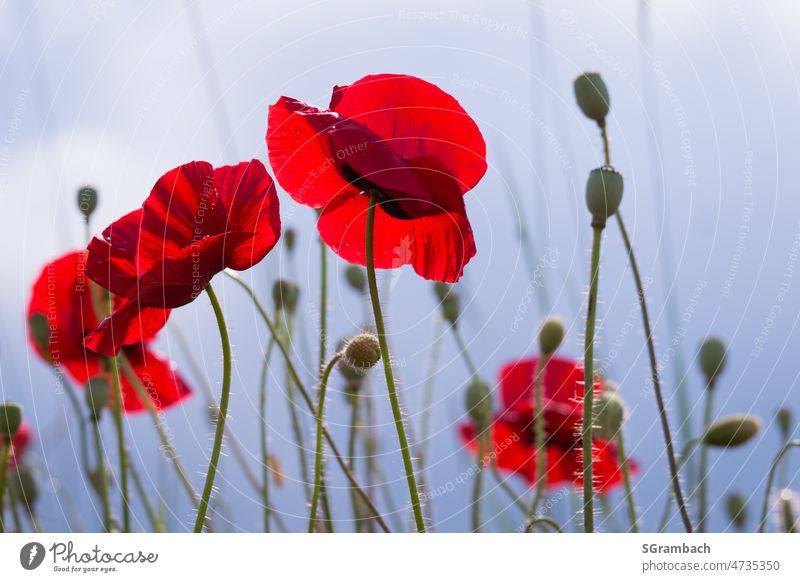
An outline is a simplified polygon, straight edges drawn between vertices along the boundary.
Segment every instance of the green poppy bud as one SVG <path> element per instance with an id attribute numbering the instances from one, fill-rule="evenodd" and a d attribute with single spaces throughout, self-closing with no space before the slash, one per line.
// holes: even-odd
<path id="1" fill-rule="evenodd" d="M 380 345 L 378 339 L 375 335 L 367 333 L 361 333 L 348 340 L 343 352 L 343 357 L 346 363 L 355 369 L 366 370 L 371 368 L 380 361 L 381 357 Z"/>
<path id="2" fill-rule="evenodd" d="M 296 231 L 292 228 L 287 228 L 284 232 L 283 236 L 285 245 L 287 250 L 291 255 L 295 247 L 296 237 Z"/>
<path id="3" fill-rule="evenodd" d="M 610 166 L 606 165 L 591 171 L 586 185 L 586 200 L 587 206 L 593 218 L 592 226 L 604 227 L 608 218 L 614 215 L 621 203 L 624 185 L 623 175 Z"/>
<path id="4" fill-rule="evenodd" d="M 364 293 L 367 287 L 367 279 L 365 271 L 362 267 L 355 265 L 349 265 L 345 270 L 345 279 L 352 289 L 359 293 Z"/>
<path id="5" fill-rule="evenodd" d="M 788 440 L 792 430 L 792 414 L 790 409 L 784 406 L 777 411 L 776 415 L 778 426 L 781 432 L 782 440 Z"/>
<path id="6" fill-rule="evenodd" d="M 565 334 L 565 327 L 562 319 L 558 317 L 553 316 L 545 319 L 541 326 L 539 333 L 539 340 L 541 353 L 545 355 L 552 355 L 559 347 L 563 341 Z"/>
<path id="7" fill-rule="evenodd" d="M 39 491 L 38 486 L 31 470 L 25 466 L 19 466 L 14 476 L 9 478 L 8 485 L 12 490 L 17 501 L 22 507 L 33 508 L 39 497 Z"/>
<path id="8" fill-rule="evenodd" d="M 295 312 L 299 300 L 300 292 L 299 286 L 290 281 L 280 279 L 275 281 L 272 291 L 273 299 L 276 310 L 283 310 L 287 313 L 292 314 Z"/>
<path id="9" fill-rule="evenodd" d="M 440 307 L 442 311 L 442 317 L 452 325 L 455 325 L 460 315 L 460 296 L 453 290 L 451 286 L 445 283 L 438 282 L 434 284 L 434 291 L 440 303 Z"/>
<path id="10" fill-rule="evenodd" d="M 616 382 L 608 379 L 603 378 L 602 383 L 603 381 L 603 391 L 615 394 L 619 391 L 619 387 Z"/>
<path id="11" fill-rule="evenodd" d="M 49 360 L 51 359 L 49 347 L 50 337 L 50 327 L 48 322 L 46 316 L 40 313 L 34 313 L 30 318 L 28 322 L 30 334 L 32 339 L 39 348 L 42 354 Z"/>
<path id="12" fill-rule="evenodd" d="M 444 300 L 450 292 L 451 288 L 449 284 L 440 282 L 434 282 L 434 292 L 437 298 L 440 302 Z"/>
<path id="13" fill-rule="evenodd" d="M 747 414 L 734 414 L 722 418 L 714 422 L 707 428 L 703 438 L 703 443 L 709 446 L 720 447 L 734 447 L 739 446 L 747 442 L 751 439 L 759 432 L 761 425 L 759 418 L 753 415 Z"/>
<path id="14" fill-rule="evenodd" d="M 110 397 L 110 387 L 105 377 L 101 376 L 96 376 L 88 381 L 85 386 L 85 396 L 91 417 L 95 422 L 99 420 L 103 410 L 107 407 Z"/>
<path id="15" fill-rule="evenodd" d="M 489 385 L 483 381 L 477 378 L 468 386 L 465 397 L 465 403 L 469 416 L 478 426 L 480 431 L 486 429 L 491 421 L 492 407 L 490 389 Z"/>
<path id="16" fill-rule="evenodd" d="M 602 78 L 599 73 L 591 72 L 580 74 L 574 81 L 573 86 L 576 99 L 579 106 L 582 111 L 587 117 L 596 121 L 599 123 L 603 123 L 609 111 L 610 105 L 610 100 L 608 90 Z"/>
<path id="17" fill-rule="evenodd" d="M 77 199 L 78 208 L 83 215 L 87 222 L 95 210 L 98 202 L 98 193 L 96 189 L 90 186 L 84 186 L 78 190 Z"/>
<path id="18" fill-rule="evenodd" d="M 700 348 L 699 355 L 700 366 L 707 380 L 710 385 L 724 369 L 726 361 L 726 346 L 720 339 L 713 337 L 705 339 Z"/>
<path id="19" fill-rule="evenodd" d="M 603 393 L 596 397 L 594 401 L 594 433 L 599 438 L 606 441 L 614 441 L 621 429 L 624 418 L 624 406 L 623 402 L 615 392 L 604 390 Z"/>
<path id="20" fill-rule="evenodd" d="M 11 402 L 4 402 L 0 404 L 0 434 L 7 442 L 16 434 L 20 427 L 22 422 L 22 408 L 19 404 Z"/>
<path id="21" fill-rule="evenodd" d="M 747 521 L 747 508 L 745 500 L 741 494 L 735 492 L 729 494 L 726 499 L 726 506 L 729 519 L 737 529 L 743 529 Z"/>

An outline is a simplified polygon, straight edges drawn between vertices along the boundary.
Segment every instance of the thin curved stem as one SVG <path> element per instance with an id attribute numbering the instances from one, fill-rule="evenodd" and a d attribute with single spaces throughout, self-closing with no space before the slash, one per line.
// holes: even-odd
<path id="1" fill-rule="evenodd" d="M 470 355 L 462 336 L 459 328 L 456 324 L 452 324 L 451 327 L 457 345 L 471 376 L 474 378 L 478 378 L 478 371 L 476 366 Z"/>
<path id="2" fill-rule="evenodd" d="M 124 431 L 122 417 L 122 392 L 118 366 L 116 357 L 110 357 L 108 360 L 110 364 L 111 376 L 114 397 L 113 400 L 113 416 L 117 438 L 119 459 L 122 503 L 122 523 L 124 532 L 130 532 L 130 504 L 128 470 L 128 457 L 124 439 Z"/>
<path id="3" fill-rule="evenodd" d="M 704 442 L 701 442 L 700 458 L 698 480 L 698 517 L 697 529 L 700 533 L 704 533 L 706 528 L 707 506 L 708 474 L 708 456 L 709 452 L 708 447 Z M 703 434 L 707 430 L 711 423 L 713 415 L 713 402 L 714 386 L 713 381 L 709 381 L 706 390 L 706 395 L 703 420 Z"/>
<path id="4" fill-rule="evenodd" d="M 22 533 L 23 527 L 18 505 L 18 501 L 14 492 L 13 487 L 9 486 L 7 490 L 9 505 L 11 511 L 15 529 L 17 533 Z M 14 475 L 19 479 L 18 473 Z"/>
<path id="5" fill-rule="evenodd" d="M 562 533 L 562 527 L 553 519 L 549 517 L 540 515 L 528 520 L 527 525 L 526 523 L 525 533 L 531 533 L 536 526 L 540 524 L 544 524 L 549 526 L 559 533 Z"/>
<path id="6" fill-rule="evenodd" d="M 205 523 L 206 515 L 214 485 L 214 481 L 220 457 L 230 396 L 231 374 L 232 363 L 230 343 L 227 328 L 221 306 L 215 293 L 209 282 L 205 289 L 211 303 L 218 325 L 223 355 L 223 374 L 222 385 L 215 436 L 210 462 L 194 528 L 195 533 L 201 533 Z"/>
<path id="7" fill-rule="evenodd" d="M 617 437 L 617 444 L 620 461 L 623 483 L 625 491 L 625 496 L 630 528 L 630 532 L 635 533 L 639 533 L 638 521 L 633 493 L 630 476 L 630 472 L 627 454 L 625 450 L 624 441 L 622 430 L 619 430 Z"/>
<path id="8" fill-rule="evenodd" d="M 408 485 L 409 493 L 414 515 L 417 530 L 420 534 L 425 532 L 425 526 L 407 438 L 396 389 L 377 287 L 374 262 L 374 232 L 377 197 L 376 193 L 371 193 L 366 223 L 366 256 L 368 283 L 382 359 L 388 392 Z"/>
<path id="9" fill-rule="evenodd" d="M 88 477 L 90 472 L 88 447 L 88 437 L 86 427 L 87 422 L 86 418 L 86 414 L 82 407 L 73 387 L 70 382 L 63 382 L 67 394 L 75 416 L 78 421 L 79 427 L 79 443 L 82 467 L 86 477 Z"/>
<path id="10" fill-rule="evenodd" d="M 674 494 L 670 488 L 659 525 L 658 532 L 660 533 L 664 532 L 669 522 L 672 499 Z M 696 446 L 699 441 L 697 438 L 692 438 L 684 443 L 680 456 L 678 459 L 678 470 L 681 471 L 689 456 L 692 448 Z"/>
<path id="11" fill-rule="evenodd" d="M 319 374 L 322 375 L 327 355 L 327 307 L 328 303 L 327 294 L 327 248 L 321 237 L 319 238 L 320 254 L 320 339 L 318 365 Z M 327 488 L 324 471 L 321 478 L 321 498 L 326 527 L 328 532 L 333 532 L 333 523 L 327 491 Z"/>
<path id="12" fill-rule="evenodd" d="M 348 463 L 351 471 L 355 472 L 355 461 L 357 437 L 358 433 L 360 400 L 358 390 L 352 391 L 352 398 L 350 402 L 351 408 L 351 414 L 350 418 L 347 454 Z M 358 533 L 363 532 L 363 524 L 361 518 L 361 513 L 359 507 L 359 500 L 355 492 L 351 487 L 350 493 L 353 516 L 355 523 L 355 528 Z"/>
<path id="13" fill-rule="evenodd" d="M 760 520 L 759 524 L 758 533 L 763 533 L 765 529 L 769 507 L 769 496 L 774 482 L 776 470 L 783 458 L 792 447 L 800 447 L 800 439 L 795 439 L 788 442 L 782 447 L 773 460 L 769 471 L 768 476 Z"/>
<path id="14" fill-rule="evenodd" d="M 0 533 L 5 533 L 4 516 L 4 504 L 6 483 L 11 449 L 12 446 L 10 437 L 2 440 L 2 452 L 0 455 Z"/>
<path id="15" fill-rule="evenodd" d="M 484 469 L 484 461 L 488 447 L 486 442 L 488 437 L 488 429 L 485 429 L 478 437 L 478 451 L 476 467 L 477 471 L 474 480 L 472 494 L 471 515 L 472 533 L 478 533 L 482 531 L 482 523 L 480 506 Z"/>
<path id="16" fill-rule="evenodd" d="M 602 237 L 602 226 L 593 226 L 593 240 L 591 256 L 590 286 L 586 322 L 584 363 L 583 414 L 581 435 L 582 441 L 583 469 L 583 496 L 584 532 L 589 533 L 594 532 L 593 485 L 593 449 L 592 445 L 593 423 L 594 375 L 594 343 L 599 276 L 600 249 Z"/>
<path id="17" fill-rule="evenodd" d="M 263 527 L 265 534 L 270 532 L 269 480 L 270 475 L 266 410 L 267 396 L 266 392 L 267 374 L 272 351 L 276 341 L 272 337 L 268 344 L 263 360 L 260 377 L 259 388 L 259 409 L 260 419 L 259 426 L 261 450 L 262 474 L 262 483 Z"/>
<path id="18" fill-rule="evenodd" d="M 296 445 L 301 478 L 306 496 L 306 501 L 310 504 L 312 486 L 308 460 L 307 461 L 305 439 L 296 404 L 295 387 L 291 375 L 287 370 L 285 382 L 286 384 L 287 404 L 289 409 L 290 424 L 295 444 Z M 277 340 L 286 345 L 291 345 L 293 334 L 293 316 L 280 309 L 281 321 L 285 340 Z"/>
<path id="19" fill-rule="evenodd" d="M 98 485 L 101 501 L 104 531 L 109 533 L 112 529 L 112 521 L 107 479 L 105 457 L 103 453 L 103 449 L 102 440 L 99 428 L 99 422 L 92 420 L 94 442 L 98 476 Z"/>
<path id="20" fill-rule="evenodd" d="M 550 354 L 542 354 L 539 359 L 534 382 L 534 423 L 536 456 L 535 477 L 535 492 L 529 513 L 531 519 L 536 515 L 539 504 L 543 496 L 546 482 L 546 468 L 547 462 L 545 446 L 544 408 L 543 397 L 543 379 Z"/>
<path id="21" fill-rule="evenodd" d="M 240 286 L 249 296 L 260 316 L 267 326 L 270 333 L 275 339 L 285 361 L 287 368 L 310 412 L 316 417 L 316 407 L 308 392 L 302 382 L 286 346 L 281 341 L 277 330 L 257 296 L 247 283 L 231 272 L 225 271 L 226 275 Z M 355 489 L 370 511 L 374 519 L 386 533 L 390 531 L 386 523 L 370 498 L 361 487 L 342 456 L 335 442 L 327 429 L 323 426 L 323 434 L 337 462 L 348 481 Z"/>
<path id="22" fill-rule="evenodd" d="M 141 500 L 149 520 L 155 533 L 163 533 L 164 529 L 163 525 L 151 503 L 149 497 L 142 481 L 138 473 L 132 465 L 131 468 L 131 479 Z"/>
<path id="23" fill-rule="evenodd" d="M 308 526 L 307 533 L 315 533 L 316 523 L 318 505 L 321 492 L 324 454 L 323 447 L 323 431 L 325 398 L 329 376 L 334 366 L 341 358 L 341 354 L 335 354 L 325 368 L 321 376 L 317 409 L 316 426 L 316 441 L 314 485 Z"/>

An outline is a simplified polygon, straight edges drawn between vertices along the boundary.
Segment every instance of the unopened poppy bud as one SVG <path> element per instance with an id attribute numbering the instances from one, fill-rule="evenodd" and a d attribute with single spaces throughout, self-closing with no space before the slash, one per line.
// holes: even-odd
<path id="1" fill-rule="evenodd" d="M 737 529 L 741 529 L 746 525 L 747 517 L 747 508 L 745 500 L 741 494 L 735 492 L 729 494 L 726 499 L 726 506 L 729 519 L 734 524 Z"/>
<path id="2" fill-rule="evenodd" d="M 577 102 L 581 110 L 587 117 L 596 121 L 601 124 L 609 112 L 610 102 L 608 90 L 600 74 L 595 72 L 588 72 L 580 75 L 576 78 L 573 84 L 574 91 Z"/>
<path id="3" fill-rule="evenodd" d="M 586 200 L 587 206 L 593 218 L 592 226 L 604 227 L 608 218 L 614 215 L 621 203 L 624 186 L 623 176 L 611 166 L 607 165 L 591 171 L 586 185 Z"/>
<path id="4" fill-rule="evenodd" d="M 367 286 L 367 279 L 365 271 L 362 267 L 355 265 L 349 265 L 345 270 L 345 279 L 352 289 L 359 293 L 364 293 Z"/>
<path id="5" fill-rule="evenodd" d="M 455 325 L 460 315 L 460 297 L 448 284 L 437 282 L 434 286 L 434 291 L 440 302 L 443 318 L 452 325 Z"/>
<path id="6" fill-rule="evenodd" d="M 343 356 L 347 364 L 355 368 L 365 370 L 371 368 L 380 361 L 381 357 L 380 345 L 377 337 L 371 334 L 365 333 L 360 333 L 349 340 L 344 349 Z"/>
<path id="7" fill-rule="evenodd" d="M 615 394 L 619 391 L 619 387 L 616 382 L 604 378 L 602 382 L 603 382 L 603 391 Z"/>
<path id="8" fill-rule="evenodd" d="M 0 436 L 7 440 L 7 441 L 16 434 L 20 427 L 22 422 L 22 408 L 19 404 L 11 402 L 0 403 Z"/>
<path id="9" fill-rule="evenodd" d="M 77 197 L 77 202 L 79 210 L 87 221 L 96 209 L 98 200 L 98 192 L 94 187 L 88 186 L 84 186 L 78 190 Z"/>
<path id="10" fill-rule="evenodd" d="M 726 362 L 726 348 L 724 343 L 718 338 L 712 337 L 706 339 L 700 347 L 699 358 L 701 368 L 708 382 L 712 383 L 723 370 Z"/>
<path id="11" fill-rule="evenodd" d="M 292 253 L 295 247 L 296 237 L 296 231 L 292 228 L 287 228 L 283 235 L 285 245 L 288 252 Z"/>
<path id="12" fill-rule="evenodd" d="M 299 299 L 300 291 L 299 286 L 290 281 L 280 279 L 275 281 L 272 291 L 273 299 L 276 310 L 282 310 L 290 314 L 295 312 Z"/>
<path id="13" fill-rule="evenodd" d="M 89 379 L 85 386 L 85 394 L 87 405 L 88 405 L 91 417 L 95 422 L 99 420 L 103 410 L 105 409 L 108 403 L 110 394 L 110 388 L 106 379 L 102 375 Z"/>
<path id="14" fill-rule="evenodd" d="M 561 318 L 553 316 L 545 319 L 541 326 L 539 333 L 539 340 L 541 353 L 545 355 L 552 355 L 559 347 L 563 341 L 565 333 L 565 329 L 564 324 Z"/>
<path id="15" fill-rule="evenodd" d="M 50 361 L 50 352 L 49 348 L 50 334 L 50 328 L 46 316 L 40 313 L 34 313 L 28 321 L 30 334 L 32 339 L 46 358 Z"/>
<path id="16" fill-rule="evenodd" d="M 450 292 L 450 287 L 447 283 L 439 282 L 434 282 L 434 291 L 437 298 L 440 302 L 444 300 Z"/>
<path id="17" fill-rule="evenodd" d="M 33 508 L 39 497 L 39 491 L 38 486 L 31 470 L 25 466 L 18 466 L 16 474 L 13 478 L 9 479 L 8 485 L 12 490 L 17 501 L 22 507 Z"/>
<path id="18" fill-rule="evenodd" d="M 776 415 L 779 428 L 782 436 L 782 440 L 787 440 L 792 431 L 792 414 L 789 408 L 784 406 L 779 409 Z"/>
<path id="19" fill-rule="evenodd" d="M 712 423 L 706 430 L 703 440 L 704 444 L 717 447 L 734 447 L 739 446 L 747 442 L 751 439 L 759 432 L 761 425 L 759 418 L 753 415 L 745 414 L 736 414 L 724 417 Z"/>
<path id="20" fill-rule="evenodd" d="M 479 379 L 474 379 L 466 390 L 465 402 L 468 414 L 473 421 L 482 430 L 488 427 L 491 418 L 492 408 L 490 389 L 487 383 Z"/>
<path id="21" fill-rule="evenodd" d="M 606 390 L 594 399 L 594 432 L 600 440 L 611 441 L 615 440 L 622 426 L 624 418 L 624 406 L 622 401 L 616 393 Z"/>

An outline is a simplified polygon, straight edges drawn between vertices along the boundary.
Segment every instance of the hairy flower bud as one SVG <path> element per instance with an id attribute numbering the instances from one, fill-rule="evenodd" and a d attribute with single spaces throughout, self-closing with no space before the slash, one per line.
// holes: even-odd
<path id="1" fill-rule="evenodd" d="M 276 310 L 283 310 L 287 313 L 292 314 L 295 312 L 299 300 L 300 290 L 298 285 L 290 281 L 280 279 L 275 281 L 272 291 L 273 299 Z"/>
<path id="2" fill-rule="evenodd" d="M 434 284 L 434 291 L 440 303 L 440 307 L 442 311 L 442 317 L 452 325 L 455 325 L 460 315 L 460 296 L 453 290 L 451 286 L 445 283 L 438 282 Z"/>
<path id="3" fill-rule="evenodd" d="M 367 333 L 361 333 L 349 339 L 343 350 L 343 356 L 346 363 L 350 366 L 357 369 L 364 370 L 371 368 L 380 361 L 381 357 L 380 345 L 378 339 L 375 335 Z"/>
<path id="4" fill-rule="evenodd" d="M 788 440 L 792 430 L 792 415 L 791 410 L 785 406 L 779 409 L 776 414 L 778 426 L 781 432 L 782 441 Z"/>
<path id="5" fill-rule="evenodd" d="M 83 215 L 87 222 L 97 207 L 98 197 L 98 192 L 94 187 L 88 186 L 84 186 L 78 190 L 77 197 L 77 203 L 79 210 Z"/>
<path id="6" fill-rule="evenodd" d="M 559 347 L 563 341 L 565 334 L 565 327 L 562 319 L 556 316 L 552 316 L 545 319 L 541 326 L 539 333 L 539 340 L 541 353 L 545 355 L 552 355 Z"/>
<path id="7" fill-rule="evenodd" d="M 747 442 L 755 436 L 759 431 L 761 427 L 761 423 L 758 417 L 748 414 L 734 414 L 722 418 L 714 422 L 708 426 L 703 437 L 703 443 L 710 446 L 719 447 L 734 447 L 739 446 Z"/>
<path id="8" fill-rule="evenodd" d="M 491 420 L 492 406 L 490 388 L 486 382 L 476 378 L 468 387 L 465 396 L 465 403 L 467 411 L 470 417 L 480 430 L 487 428 Z"/>
<path id="9" fill-rule="evenodd" d="M 20 427 L 22 422 L 22 408 L 19 404 L 11 402 L 0 403 L 0 436 L 4 437 L 7 441 L 16 434 Z"/>
<path id="10" fill-rule="evenodd" d="M 726 362 L 726 346 L 719 338 L 711 337 L 705 340 L 700 347 L 699 356 L 699 360 L 701 368 L 708 382 L 712 383 L 723 370 Z"/>
<path id="11" fill-rule="evenodd" d="M 623 176 L 611 166 L 607 165 L 591 171 L 586 185 L 586 200 L 587 206 L 592 216 L 592 226 L 604 227 L 608 218 L 614 215 L 621 203 L 624 186 Z"/>
<path id="12" fill-rule="evenodd" d="M 610 100 L 608 90 L 600 74 L 595 72 L 587 72 L 578 76 L 575 80 L 573 84 L 574 91 L 577 103 L 582 111 L 587 117 L 600 123 L 604 122 L 610 107 Z"/>
<path id="13" fill-rule="evenodd" d="M 22 465 L 18 465 L 16 475 L 8 481 L 8 485 L 14 493 L 14 497 L 22 507 L 33 509 L 39 497 L 39 491 L 38 486 L 31 470 L 26 466 Z"/>
<path id="14" fill-rule="evenodd" d="M 286 248 L 289 253 L 293 253 L 295 247 L 296 237 L 296 231 L 292 228 L 287 228 L 284 232 L 283 237 Z"/>
<path id="15" fill-rule="evenodd" d="M 621 429 L 624 418 L 624 403 L 616 393 L 605 389 L 594 401 L 594 422 L 595 426 L 594 433 L 598 438 L 607 441 L 614 441 Z"/>
<path id="16" fill-rule="evenodd" d="M 746 525 L 747 519 L 747 509 L 746 502 L 743 496 L 737 492 L 732 492 L 726 498 L 726 507 L 729 519 L 737 529 L 741 529 Z"/>
<path id="17" fill-rule="evenodd" d="M 96 376 L 88 381 L 85 386 L 85 396 L 91 417 L 95 422 L 99 420 L 103 410 L 107 407 L 110 395 L 110 387 L 105 377 L 101 376 Z"/>
<path id="18" fill-rule="evenodd" d="M 348 265 L 345 271 L 345 279 L 352 289 L 359 293 L 364 293 L 367 287 L 367 279 L 365 271 L 362 267 L 355 265 Z"/>

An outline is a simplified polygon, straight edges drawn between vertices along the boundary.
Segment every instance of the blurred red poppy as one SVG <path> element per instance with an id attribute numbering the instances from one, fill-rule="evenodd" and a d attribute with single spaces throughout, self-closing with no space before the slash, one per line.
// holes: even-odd
<path id="1" fill-rule="evenodd" d="M 274 184 L 261 161 L 252 161 L 214 169 L 208 162 L 192 162 L 173 169 L 159 179 L 141 208 L 112 223 L 101 235 L 93 238 L 88 247 L 87 276 L 104 288 L 121 298 L 111 316 L 102 321 L 96 330 L 86 337 L 85 346 L 98 353 L 110 356 L 141 337 L 140 323 L 149 309 L 167 309 L 181 306 L 194 300 L 216 274 L 226 268 L 245 270 L 262 260 L 275 245 L 280 235 L 279 204 Z"/>
<path id="2" fill-rule="evenodd" d="M 11 448 L 8 467 L 9 471 L 15 470 L 23 458 L 27 450 L 32 439 L 32 434 L 29 423 L 23 421 L 18 430 L 11 439 Z M 0 448 L 4 443 L 4 437 L 0 434 Z"/>
<path id="3" fill-rule="evenodd" d="M 547 463 L 546 484 L 552 488 L 569 482 L 582 486 L 582 458 L 580 430 L 582 421 L 583 369 L 576 361 L 555 357 L 548 361 L 543 380 L 543 392 Z M 534 379 L 538 358 L 526 358 L 508 364 L 501 369 L 499 377 L 503 410 L 494 418 L 491 428 L 492 448 L 488 453 L 495 458 L 499 469 L 522 476 L 531 484 L 535 483 L 536 452 L 535 445 L 533 391 Z M 613 443 L 594 439 L 594 476 L 596 488 L 603 493 L 622 482 L 622 474 L 617 449 Z M 461 426 L 462 437 L 472 450 L 476 449 L 476 429 L 472 424 Z M 629 468 L 635 473 L 638 464 L 629 459 Z M 595 394 L 603 390 L 599 381 L 594 384 Z"/>
<path id="4" fill-rule="evenodd" d="M 90 379 L 105 373 L 101 357 L 84 347 L 84 337 L 96 327 L 98 322 L 92 297 L 92 285 L 86 274 L 86 251 L 75 251 L 47 264 L 34 284 L 27 313 L 31 343 L 35 351 L 48 362 L 66 371 L 69 376 L 82 386 Z M 191 390 L 170 362 L 149 348 L 148 344 L 167 320 L 170 311 L 149 308 L 139 312 L 131 327 L 134 331 L 121 350 L 158 409 L 167 408 L 191 394 Z M 126 412 L 136 412 L 144 408 L 129 380 L 122 374 L 123 407 Z M 95 302 L 102 306 L 102 290 L 94 286 Z"/>
<path id="5" fill-rule="evenodd" d="M 347 262 L 366 265 L 365 232 L 370 193 L 378 196 L 375 224 L 374 260 L 376 268 L 388 269 L 410 264 L 422 278 L 455 283 L 476 251 L 471 227 L 465 211 L 463 195 L 477 184 L 487 170 L 485 142 L 476 124 L 454 98 L 429 82 L 411 76 L 386 74 L 367 76 L 348 86 L 334 88 L 329 109 L 320 109 L 286 96 L 270 107 L 267 138 L 270 162 L 279 184 L 298 202 L 322 210 L 317 225 L 322 240 Z"/>

